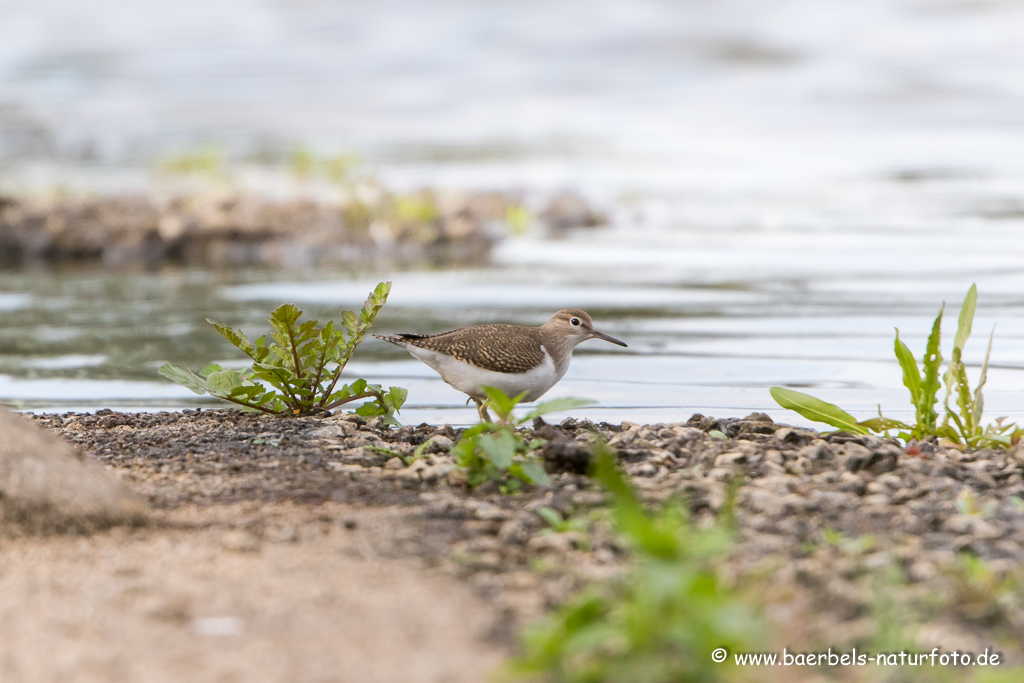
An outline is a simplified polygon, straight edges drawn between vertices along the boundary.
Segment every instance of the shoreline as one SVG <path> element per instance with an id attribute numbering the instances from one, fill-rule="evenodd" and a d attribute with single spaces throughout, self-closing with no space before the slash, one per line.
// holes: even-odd
<path id="1" fill-rule="evenodd" d="M 164 265 L 219 267 L 257 267 L 288 268 L 339 265 L 384 260 L 389 262 L 455 264 L 480 262 L 498 240 L 535 224 L 550 233 L 605 224 L 609 220 L 574 192 L 553 193 L 535 212 L 524 206 L 520 193 L 496 191 L 459 191 L 428 188 L 401 194 L 373 184 L 335 186 L 328 195 L 294 192 L 283 198 L 212 183 L 191 191 L 41 196 L 0 195 L 0 268 L 42 264 L 101 264 L 105 267 L 152 267 Z"/>
<path id="2" fill-rule="evenodd" d="M 696 525 L 708 524 L 722 511 L 729 479 L 742 475 L 736 512 L 736 538 L 722 569 L 729 582 L 745 588 L 776 630 L 777 647 L 869 646 L 881 623 L 876 608 L 880 590 L 910 618 L 912 640 L 921 647 L 976 651 L 997 646 L 1005 663 L 1020 663 L 1024 655 L 1019 638 L 1024 609 L 997 588 L 1019 577 L 1024 556 L 1024 463 L 1021 451 L 961 451 L 931 442 L 919 442 L 910 453 L 896 442 L 871 436 L 828 435 L 775 423 L 762 414 L 720 420 L 695 414 L 687 423 L 600 425 L 568 418 L 557 424 L 536 424 L 537 432 L 549 441 L 543 452 L 554 485 L 504 496 L 489 482 L 471 491 L 449 474 L 454 462 L 447 452 L 462 430 L 425 425 L 389 429 L 350 414 L 279 419 L 225 408 L 167 413 L 43 414 L 28 418 L 69 441 L 108 467 L 147 501 L 160 521 L 144 534 L 161 534 L 185 513 L 202 520 L 197 527 L 219 536 L 229 556 L 240 551 L 257 564 L 282 542 L 314 548 L 330 539 L 358 539 L 354 552 L 382 562 L 411 562 L 472 590 L 492 616 L 485 641 L 510 654 L 515 629 L 550 610 L 593 581 L 622 574 L 629 555 L 599 513 L 607 498 L 585 474 L 589 436 L 596 430 L 617 452 L 636 490 L 650 503 L 683 495 Z M 538 508 L 548 506 L 567 518 L 588 519 L 589 532 L 547 533 Z M 972 589 L 963 562 L 973 556 L 992 577 L 988 592 Z M 370 448 L 384 448 L 406 454 L 433 436 L 425 458 L 408 463 Z M 284 531 L 278 518 L 285 508 L 294 519 Z M 878 587 L 889 571 L 903 577 Z"/>

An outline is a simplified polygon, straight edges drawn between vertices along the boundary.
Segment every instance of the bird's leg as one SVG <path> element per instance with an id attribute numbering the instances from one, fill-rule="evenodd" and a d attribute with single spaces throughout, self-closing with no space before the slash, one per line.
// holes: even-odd
<path id="1" fill-rule="evenodd" d="M 487 409 L 485 401 L 481 401 L 475 398 L 471 398 L 476 404 L 479 416 L 482 422 L 492 423 L 493 421 Z"/>

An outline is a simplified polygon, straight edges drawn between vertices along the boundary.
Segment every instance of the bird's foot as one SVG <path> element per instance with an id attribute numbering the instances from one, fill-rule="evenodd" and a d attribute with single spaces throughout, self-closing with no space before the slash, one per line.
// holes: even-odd
<path id="1" fill-rule="evenodd" d="M 472 398 L 476 405 L 478 412 L 478 414 L 482 422 L 492 423 L 493 421 L 487 409 L 486 402 L 478 400 L 479 399 Z"/>

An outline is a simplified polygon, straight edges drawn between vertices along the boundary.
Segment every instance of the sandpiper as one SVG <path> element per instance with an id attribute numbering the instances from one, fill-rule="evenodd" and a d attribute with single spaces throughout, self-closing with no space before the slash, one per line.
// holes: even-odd
<path id="1" fill-rule="evenodd" d="M 483 324 L 432 335 L 402 334 L 375 337 L 402 347 L 438 372 L 446 383 L 469 396 L 476 403 L 481 419 L 491 421 L 485 405 L 487 397 L 482 387 L 494 387 L 513 397 L 525 392 L 524 401 L 536 401 L 566 374 L 574 347 L 587 339 L 598 338 L 625 347 L 625 343 L 595 329 L 590 316 L 581 309 L 563 309 L 554 314 L 551 319 L 539 327 L 510 324 Z"/>

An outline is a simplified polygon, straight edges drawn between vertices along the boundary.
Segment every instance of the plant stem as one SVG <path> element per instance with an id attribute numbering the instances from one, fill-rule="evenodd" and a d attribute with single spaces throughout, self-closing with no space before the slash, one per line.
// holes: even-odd
<path id="1" fill-rule="evenodd" d="M 320 406 L 325 410 L 330 410 L 344 404 L 358 399 L 375 397 L 380 400 L 383 398 L 381 394 L 370 392 L 365 392 L 363 393 L 354 395 L 350 397 L 336 401 L 326 406 Z"/>
<path id="2" fill-rule="evenodd" d="M 250 404 L 236 399 L 224 396 L 218 396 L 218 398 L 252 409 L 258 410 L 270 415 L 279 415 L 284 414 L 279 411 L 267 408 L 263 406 Z"/>
<path id="3" fill-rule="evenodd" d="M 353 352 L 358 342 L 354 343 L 350 339 L 346 346 L 345 353 L 341 354 L 341 359 L 338 363 L 338 367 L 334 371 L 332 380 L 330 385 L 324 393 L 323 397 L 320 402 L 320 407 L 324 407 L 328 399 L 333 392 L 342 372 Z M 360 340 L 363 335 L 359 335 Z"/>
<path id="4" fill-rule="evenodd" d="M 301 408 L 301 402 L 293 393 L 287 383 L 286 379 L 282 379 L 280 369 L 274 368 L 274 374 L 277 375 L 280 382 L 280 388 L 292 401 L 293 408 Z"/>
<path id="5" fill-rule="evenodd" d="M 296 377 L 300 379 L 304 376 L 301 368 L 297 350 L 297 345 L 295 341 L 294 331 L 292 325 L 288 325 L 287 329 L 291 348 L 295 372 Z"/>
<path id="6" fill-rule="evenodd" d="M 313 384 L 314 391 L 318 391 L 321 389 L 320 384 L 323 371 L 326 366 L 327 347 L 325 345 L 322 349 L 320 358 L 317 369 L 316 377 Z"/>

